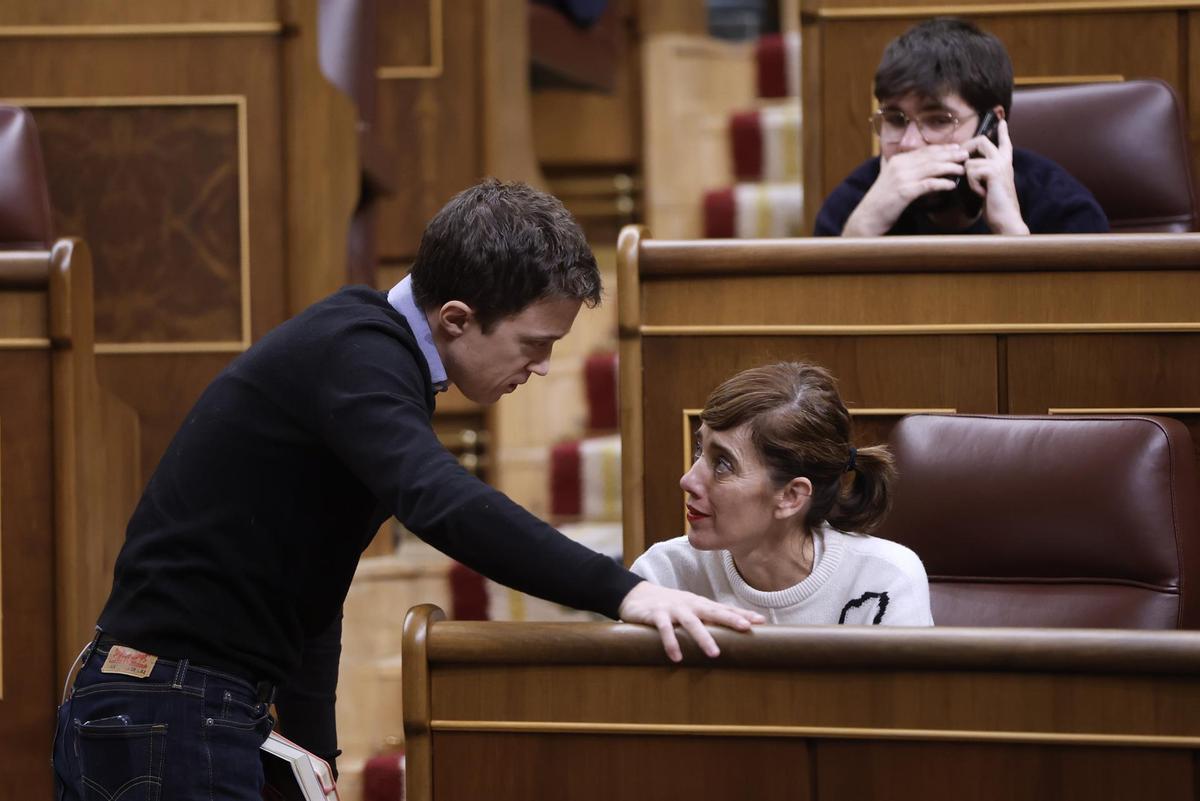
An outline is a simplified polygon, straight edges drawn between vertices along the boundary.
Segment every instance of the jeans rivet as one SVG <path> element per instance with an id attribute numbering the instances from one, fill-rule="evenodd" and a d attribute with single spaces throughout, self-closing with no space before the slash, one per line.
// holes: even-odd
<path id="1" fill-rule="evenodd" d="M 210 717 L 206 719 L 206 724 L 210 726 L 214 724 L 214 719 Z"/>

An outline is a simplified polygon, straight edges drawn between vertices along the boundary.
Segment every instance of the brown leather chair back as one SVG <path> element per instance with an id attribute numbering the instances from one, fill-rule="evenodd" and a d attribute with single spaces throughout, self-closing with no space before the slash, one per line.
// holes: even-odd
<path id="1" fill-rule="evenodd" d="M 922 559 L 930 577 L 934 621 L 939 625 L 1070 627 L 1160 629 L 1200 627 L 1200 594 L 1187 583 L 1200 577 L 1200 550 L 1195 457 L 1187 429 L 1175 419 L 1152 417 L 1042 417 L 919 415 L 903 419 L 890 438 L 900 472 L 894 508 L 878 534 L 911 547 Z"/>
<path id="2" fill-rule="evenodd" d="M 0 249 L 10 250 L 29 249 L 43 250 L 49 248 L 52 238 L 50 202 L 39 140 L 32 116 L 26 109 L 12 106 L 0 106 L 0 164 L 5 165 L 0 171 Z"/>
<path id="3" fill-rule="evenodd" d="M 1138 80 L 1015 90 L 1009 124 L 1014 145 L 1032 150 L 1057 162 L 1090 190 L 1108 217 L 1113 232 L 1188 232 L 1197 230 L 1197 217 L 1186 127 L 1181 106 L 1171 86 L 1160 80 Z"/>

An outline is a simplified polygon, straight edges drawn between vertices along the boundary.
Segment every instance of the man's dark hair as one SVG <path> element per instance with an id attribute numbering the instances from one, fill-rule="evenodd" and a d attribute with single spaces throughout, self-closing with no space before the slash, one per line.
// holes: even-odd
<path id="1" fill-rule="evenodd" d="M 933 99 L 948 93 L 957 93 L 980 114 L 997 105 L 1002 105 L 1006 118 L 1010 111 L 1013 83 L 1012 64 L 1003 43 L 993 35 L 964 20 L 950 17 L 938 17 L 918 24 L 891 42 L 886 48 L 874 79 L 875 97 L 882 102 L 914 93 L 921 97 Z"/>
<path id="2" fill-rule="evenodd" d="M 411 272 L 414 300 L 421 309 L 439 308 L 448 301 L 459 300 L 471 306 L 485 333 L 495 322 L 518 313 L 536 301 L 548 298 L 575 298 L 594 308 L 601 300 L 601 280 L 596 261 L 578 224 L 557 198 L 521 183 L 505 183 L 489 178 L 453 197 L 426 225 Z"/>

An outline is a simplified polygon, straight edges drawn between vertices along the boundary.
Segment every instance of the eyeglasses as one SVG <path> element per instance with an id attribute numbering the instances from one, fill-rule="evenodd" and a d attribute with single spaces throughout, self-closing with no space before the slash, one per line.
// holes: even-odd
<path id="1" fill-rule="evenodd" d="M 974 113 L 962 118 L 945 111 L 931 111 L 910 119 L 903 111 L 892 109 L 879 109 L 869 118 L 874 130 L 882 142 L 889 143 L 899 142 L 904 136 L 910 122 L 915 123 L 922 138 L 927 144 L 938 144 L 947 142 L 964 122 L 979 115 Z"/>

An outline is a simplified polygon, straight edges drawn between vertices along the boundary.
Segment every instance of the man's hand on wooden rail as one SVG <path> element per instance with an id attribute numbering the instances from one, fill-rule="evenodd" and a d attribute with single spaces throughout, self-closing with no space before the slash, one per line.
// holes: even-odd
<path id="1" fill-rule="evenodd" d="M 626 622 L 652 625 L 658 629 L 667 656 L 676 663 L 683 658 L 674 627 L 682 626 L 707 656 L 716 657 L 720 652 L 715 640 L 705 628 L 705 622 L 747 632 L 753 624 L 765 623 L 765 619 L 761 614 L 722 604 L 692 593 L 663 587 L 644 580 L 635 586 L 626 596 L 619 609 L 620 618 Z"/>

